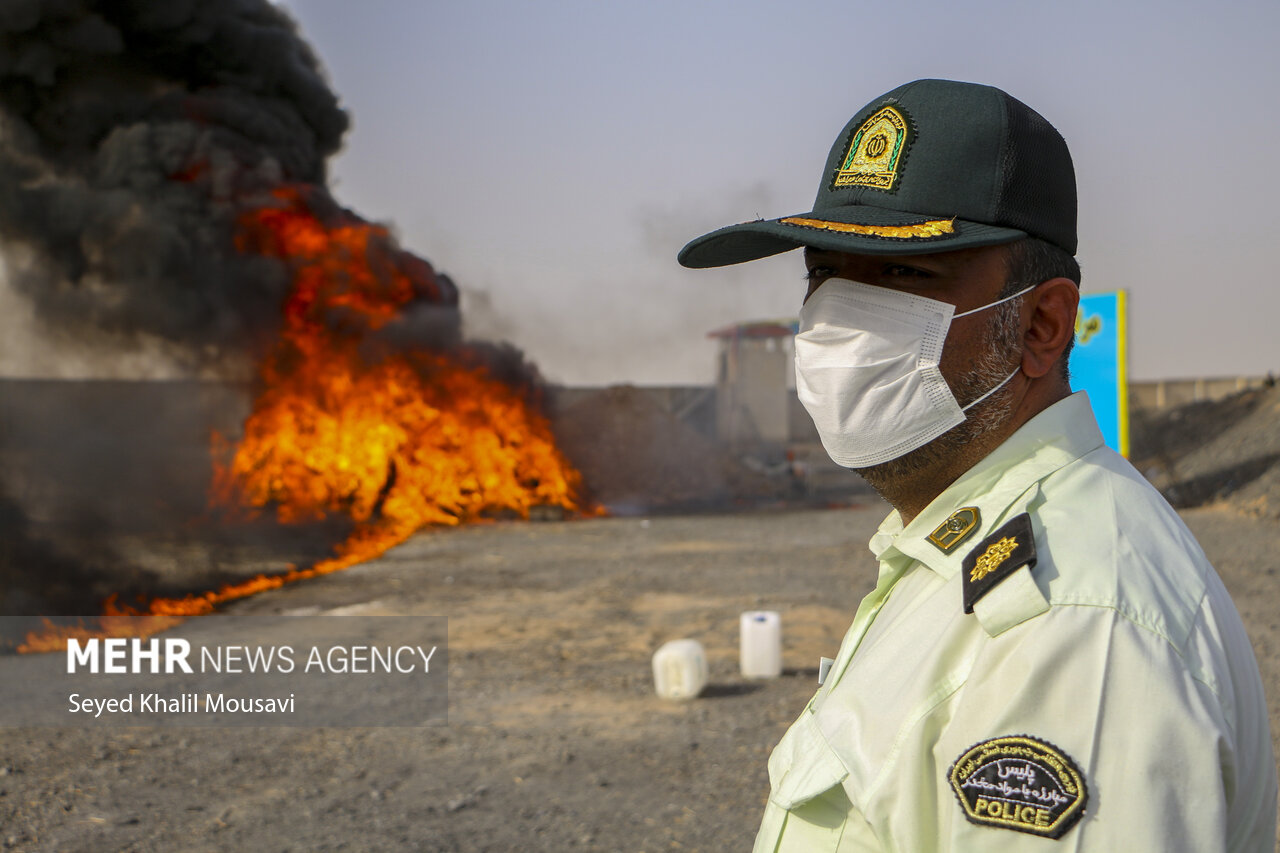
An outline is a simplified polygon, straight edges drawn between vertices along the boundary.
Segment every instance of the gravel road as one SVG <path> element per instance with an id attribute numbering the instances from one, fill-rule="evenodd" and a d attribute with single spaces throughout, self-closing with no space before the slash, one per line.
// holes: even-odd
<path id="1" fill-rule="evenodd" d="M 326 612 L 385 604 L 448 619 L 448 723 L 406 728 L 11 728 L 0 746 L 0 845 L 31 851 L 413 850 L 432 851 L 715 851 L 749 849 L 766 792 L 767 754 L 815 688 L 818 657 L 832 653 L 876 570 L 864 543 L 885 512 L 878 503 L 852 509 L 493 525 L 420 535 L 383 558 L 329 577 L 255 597 L 200 621 L 199 631 L 242 640 L 273 629 L 288 614 Z M 1277 524 L 1219 505 L 1184 512 L 1236 598 L 1258 651 L 1273 709 L 1280 708 L 1280 621 L 1273 557 Z M 697 638 L 709 653 L 711 686 L 691 703 L 664 702 L 652 694 L 649 658 L 660 643 L 679 637 Z M 737 674 L 737 622 L 740 611 L 762 607 L 781 610 L 786 641 L 783 678 L 767 682 L 746 682 Z M 0 678 L 11 679 L 16 658 L 0 659 Z"/>

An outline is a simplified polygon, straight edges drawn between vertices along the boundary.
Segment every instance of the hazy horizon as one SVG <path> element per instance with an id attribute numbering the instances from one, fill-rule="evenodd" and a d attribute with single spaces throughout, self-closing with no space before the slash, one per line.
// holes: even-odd
<path id="1" fill-rule="evenodd" d="M 898 3 L 889 15 L 838 2 L 649 4 L 571 2 L 438 4 L 379 0 L 286 0 L 354 122 L 329 169 L 334 196 L 363 217 L 392 225 L 405 246 L 454 279 L 463 293 L 464 320 L 471 333 L 520 345 L 549 379 L 568 384 L 686 384 L 712 381 L 715 349 L 706 332 L 738 321 L 795 316 L 804 288 L 798 253 L 714 271 L 679 268 L 674 255 L 687 240 L 723 224 L 808 211 L 828 148 L 851 114 L 866 102 L 906 80 L 936 76 L 995 84 L 1038 110 L 1061 131 L 1073 151 L 1080 190 L 1080 253 L 1086 293 L 1126 288 L 1131 309 L 1130 374 L 1133 380 L 1280 373 L 1280 348 L 1274 331 L 1280 298 L 1268 272 L 1272 200 L 1280 197 L 1280 174 L 1269 154 L 1280 134 L 1273 87 L 1280 80 L 1279 3 L 1216 7 L 1204 2 L 1050 5 L 985 0 L 976 4 Z M 12 330 L 0 348 L 0 374 L 29 375 L 59 351 L 24 316 L 17 297 L 0 286 L 0 302 Z"/>

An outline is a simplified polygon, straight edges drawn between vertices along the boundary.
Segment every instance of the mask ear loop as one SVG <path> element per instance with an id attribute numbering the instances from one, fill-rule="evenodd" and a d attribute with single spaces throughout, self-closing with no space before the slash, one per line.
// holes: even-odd
<path id="1" fill-rule="evenodd" d="M 1009 383 L 1020 371 L 1020 365 L 1003 380 L 984 394 L 961 409 L 962 412 L 966 412 L 986 399 Z M 1038 283 L 1029 286 L 1009 296 L 983 306 L 959 314 L 953 315 L 953 319 L 975 313 L 1017 298 L 1038 286 Z"/>
<path id="2" fill-rule="evenodd" d="M 983 401 L 1010 382 L 1021 370 L 1020 365 L 1002 381 L 987 392 L 961 409 L 962 413 L 967 411 Z"/>
<path id="3" fill-rule="evenodd" d="M 1035 283 L 1013 294 L 983 306 L 964 312 L 958 314 L 954 314 L 952 320 L 975 313 L 979 312 L 1019 297 L 1028 292 L 1038 287 L 1039 283 Z"/>

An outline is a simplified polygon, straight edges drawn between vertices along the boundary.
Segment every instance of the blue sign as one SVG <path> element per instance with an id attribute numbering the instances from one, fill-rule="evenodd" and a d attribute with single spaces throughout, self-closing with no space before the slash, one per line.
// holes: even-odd
<path id="1" fill-rule="evenodd" d="M 1126 457 L 1129 453 L 1129 425 L 1127 375 L 1127 337 L 1126 292 L 1082 294 L 1076 322 L 1075 343 L 1069 361 L 1072 391 L 1086 390 L 1107 445 Z"/>

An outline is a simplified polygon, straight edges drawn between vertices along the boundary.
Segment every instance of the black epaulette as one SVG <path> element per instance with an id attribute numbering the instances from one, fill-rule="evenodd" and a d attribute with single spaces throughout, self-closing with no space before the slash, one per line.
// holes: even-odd
<path id="1" fill-rule="evenodd" d="M 975 604 L 992 589 L 1022 566 L 1034 567 L 1036 560 L 1036 551 L 1029 514 L 1024 513 L 1015 517 L 977 544 L 962 560 L 964 613 L 972 613 Z"/>

